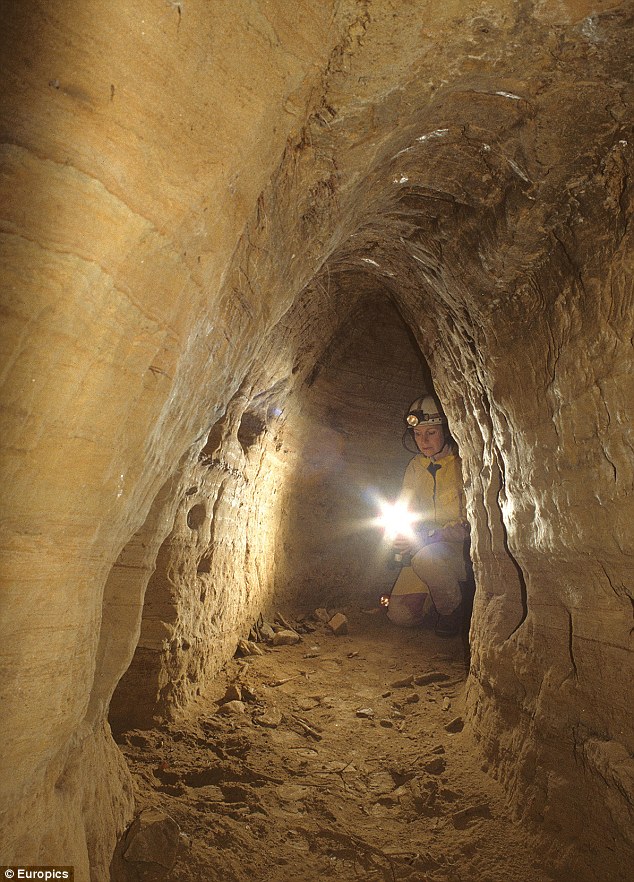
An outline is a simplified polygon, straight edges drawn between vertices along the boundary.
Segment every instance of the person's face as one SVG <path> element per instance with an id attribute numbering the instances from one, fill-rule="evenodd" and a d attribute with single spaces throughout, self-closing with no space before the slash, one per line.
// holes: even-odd
<path id="1" fill-rule="evenodd" d="M 413 430 L 415 441 L 417 446 L 421 453 L 430 458 L 435 456 L 442 452 L 446 445 L 446 439 L 443 426 L 439 425 L 428 426 L 418 425 Z"/>

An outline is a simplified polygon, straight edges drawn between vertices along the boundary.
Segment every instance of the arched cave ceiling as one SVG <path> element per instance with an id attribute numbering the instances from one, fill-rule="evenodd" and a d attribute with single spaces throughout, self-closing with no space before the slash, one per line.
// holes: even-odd
<path id="1" fill-rule="evenodd" d="M 7 5 L 3 31 L 1 227 L 5 284 L 2 382 L 5 594 L 3 607 L 5 804 L 13 858 L 32 854 L 34 832 L 83 872 L 105 880 L 114 842 L 131 815 L 129 781 L 106 725 L 108 701 L 138 644 L 146 583 L 174 529 L 187 526 L 186 492 L 205 490 L 205 530 L 222 481 L 201 472 L 200 452 L 218 428 L 227 534 L 217 572 L 228 578 L 247 557 L 244 537 L 255 524 L 260 531 L 243 584 L 223 609 L 229 623 L 214 665 L 261 601 L 280 502 L 269 503 L 294 466 L 270 447 L 245 451 L 237 432 L 255 399 L 284 407 L 290 439 L 301 435 L 303 389 L 339 331 L 374 298 L 386 298 L 411 330 L 434 376 L 463 450 L 476 573 L 483 588 L 475 600 L 471 720 L 518 806 L 537 817 L 544 803 L 565 804 L 565 787 L 530 781 L 525 770 L 539 767 L 574 777 L 581 755 L 590 807 L 605 794 L 620 847 L 628 838 L 628 772 L 633 746 L 627 688 L 613 689 L 631 657 L 631 336 L 631 3 L 546 0 L 435 3 L 400 0 L 155 2 L 43 1 Z M 178 634 L 195 620 L 189 598 L 179 597 Z M 254 501 L 238 515 L 246 487 Z"/>

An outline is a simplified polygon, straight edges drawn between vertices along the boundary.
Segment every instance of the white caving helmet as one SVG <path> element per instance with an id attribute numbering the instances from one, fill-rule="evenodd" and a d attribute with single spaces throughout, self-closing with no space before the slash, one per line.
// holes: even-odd
<path id="1" fill-rule="evenodd" d="M 430 395 L 425 395 L 415 400 L 411 405 L 405 418 L 408 428 L 413 428 L 421 424 L 433 426 L 434 425 L 447 425 L 447 419 L 440 405 L 435 398 Z"/>

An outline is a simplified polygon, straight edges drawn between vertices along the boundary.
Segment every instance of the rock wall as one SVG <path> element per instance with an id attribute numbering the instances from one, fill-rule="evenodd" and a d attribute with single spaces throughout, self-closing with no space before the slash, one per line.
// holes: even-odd
<path id="1" fill-rule="evenodd" d="M 155 498 L 188 450 L 224 412 L 251 363 L 259 336 L 271 327 L 270 306 L 222 292 L 221 284 L 244 228 L 292 133 L 312 110 L 317 85 L 332 53 L 344 42 L 354 17 L 346 7 L 334 21 L 331 4 L 276 4 L 266 13 L 252 3 L 206 2 L 171 3 L 27 2 L 4 9 L 2 126 L 3 370 L 3 674 L 2 860 L 32 862 L 35 848 L 51 862 L 74 863 L 79 879 L 106 878 L 103 859 L 132 813 L 124 769 L 98 762 L 88 775 L 78 756 L 93 757 L 103 739 L 104 704 L 135 650 L 148 562 L 141 535 L 128 585 L 111 578 L 103 616 L 104 586 L 121 551 L 143 526 Z M 78 807 L 58 813 L 55 783 L 64 774 Z M 105 807 L 101 827 L 91 823 L 90 797 L 97 780 Z M 41 822 L 35 827 L 28 806 L 37 805 Z M 277 310 L 283 311 L 276 288 L 270 295 Z M 150 515 L 163 531 L 162 513 Z M 130 606 L 118 611 L 121 592 Z"/>
<path id="2" fill-rule="evenodd" d="M 316 546 L 355 505 L 330 494 L 363 473 L 389 492 L 402 465 L 393 445 L 401 410 L 424 377 L 413 338 L 430 369 L 463 452 L 478 586 L 472 627 L 471 720 L 495 774 L 503 778 L 519 814 L 543 831 L 545 846 L 582 879 L 621 879 L 632 849 L 632 509 L 631 66 L 631 7 L 617 2 L 413 3 L 384 0 L 314 4 L 224 2 L 110 4 L 25 2 L 5 13 L 2 151 L 3 344 L 3 708 L 2 861 L 75 863 L 79 879 L 106 879 L 109 853 L 133 810 L 126 774 L 105 724 L 110 702 L 115 726 L 176 714 L 208 682 L 260 609 L 299 597 L 322 581 L 325 598 L 342 596 L 367 570 L 368 540 L 329 546 L 323 579 L 313 577 Z M 325 449 L 334 463 L 313 507 L 307 492 Z M 368 438 L 365 414 L 377 402 L 384 416 Z M 558 853 L 557 834 L 578 835 L 574 853 Z"/>
<path id="3" fill-rule="evenodd" d="M 256 407 L 251 406 L 242 391 L 232 401 L 223 417 L 213 426 L 196 459 L 188 458 L 174 494 L 167 503 L 172 515 L 169 531 L 153 554 L 153 571 L 147 583 L 140 633 L 133 660 L 116 689 L 110 709 L 110 721 L 114 730 L 147 725 L 171 717 L 195 697 L 227 658 L 231 656 L 248 623 L 256 619 L 268 594 L 273 550 L 272 531 L 276 520 L 278 484 L 284 484 L 285 470 L 271 443 L 262 443 L 264 436 L 274 436 L 276 419 L 265 393 L 260 393 Z M 112 570 L 111 579 L 126 583 L 126 574 L 138 543 L 136 536 Z"/>

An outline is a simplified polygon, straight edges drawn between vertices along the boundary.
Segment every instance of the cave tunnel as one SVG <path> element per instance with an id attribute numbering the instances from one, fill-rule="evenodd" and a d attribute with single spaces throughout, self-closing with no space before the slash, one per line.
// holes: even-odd
<path id="1" fill-rule="evenodd" d="M 25 1 L 3 6 L 2 170 L 3 338 L 2 385 L 2 865 L 73 867 L 76 880 L 398 879 L 413 882 L 568 882 L 629 882 L 634 864 L 632 331 L 632 5 L 608 0 L 496 0 L 434 4 L 421 0 L 215 0 Z M 401 446 L 404 413 L 415 397 L 433 389 L 442 403 L 461 457 L 475 590 L 467 646 L 389 624 L 376 602 L 394 581 L 372 519 L 377 497 L 394 498 L 410 456 Z M 349 616 L 349 633 L 336 637 L 315 612 Z M 302 642 L 277 646 L 274 634 L 295 629 Z M 200 753 L 183 766 L 177 759 L 190 741 Z M 338 726 L 345 754 L 327 753 Z M 173 819 L 188 804 L 193 827 Z"/>

